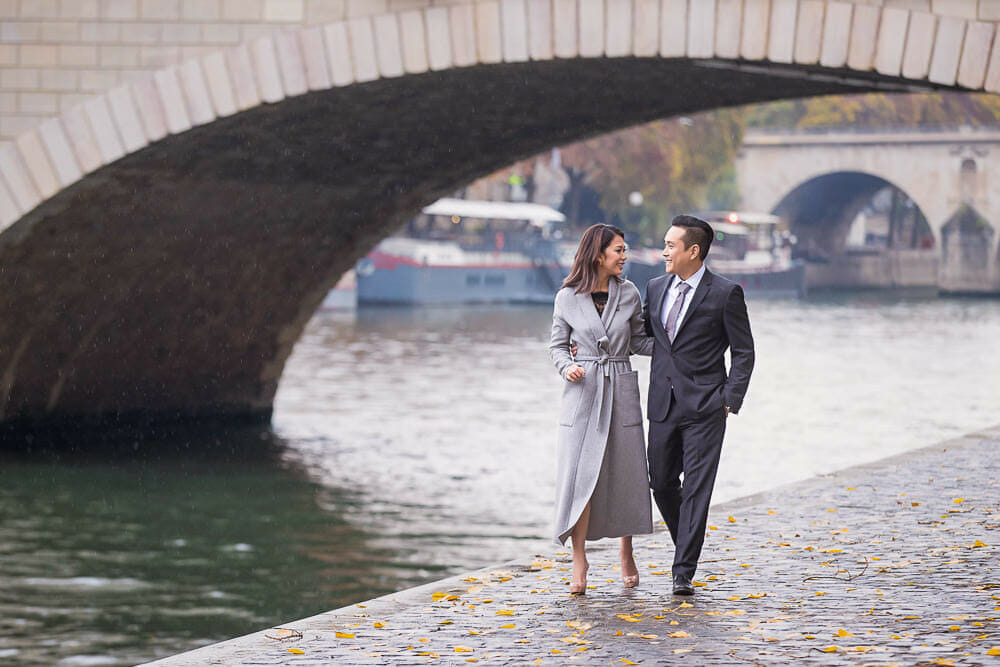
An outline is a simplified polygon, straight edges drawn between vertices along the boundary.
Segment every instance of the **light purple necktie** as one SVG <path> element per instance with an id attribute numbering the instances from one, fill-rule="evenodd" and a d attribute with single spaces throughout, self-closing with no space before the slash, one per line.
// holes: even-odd
<path id="1" fill-rule="evenodd" d="M 677 287 L 679 293 L 674 302 L 668 314 L 665 327 L 669 339 L 671 343 L 674 341 L 676 327 L 678 319 L 684 303 L 686 293 L 691 289 L 690 285 L 684 282 L 680 282 Z"/>

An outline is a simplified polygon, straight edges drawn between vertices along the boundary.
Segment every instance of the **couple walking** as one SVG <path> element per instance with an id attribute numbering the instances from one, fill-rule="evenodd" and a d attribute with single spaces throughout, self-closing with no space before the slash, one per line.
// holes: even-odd
<path id="1" fill-rule="evenodd" d="M 728 415 L 739 412 L 754 363 L 753 342 L 742 289 L 733 282 L 708 271 L 704 264 L 715 233 L 707 222 L 684 214 L 674 219 L 664 239 L 666 274 L 648 282 L 644 304 L 636 286 L 622 277 L 627 251 L 622 230 L 609 225 L 593 225 L 582 236 L 571 272 L 556 295 L 549 352 L 558 371 L 565 381 L 559 424 L 556 518 L 556 538 L 561 545 L 571 538 L 573 550 L 571 593 L 584 594 L 587 574 L 586 540 L 620 536 L 623 584 L 627 587 L 637 586 L 639 576 L 632 554 L 632 535 L 652 532 L 650 489 L 675 546 L 672 570 L 674 595 L 693 595 L 692 583 L 705 535 L 707 516 Z M 652 355 L 648 400 L 648 452 L 645 446 L 637 374 L 630 366 L 629 354 Z M 728 348 L 732 359 L 728 375 L 725 367 L 724 354 Z"/>

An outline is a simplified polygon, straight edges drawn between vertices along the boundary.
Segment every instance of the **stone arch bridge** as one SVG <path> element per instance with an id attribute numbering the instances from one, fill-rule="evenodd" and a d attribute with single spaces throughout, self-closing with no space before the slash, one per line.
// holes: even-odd
<path id="1" fill-rule="evenodd" d="M 817 273 L 838 284 L 927 284 L 928 279 L 946 291 L 1000 293 L 998 257 L 1000 250 L 1000 183 L 993 175 L 1000 173 L 1000 130 L 964 128 L 957 130 L 912 131 L 747 132 L 736 163 L 743 208 L 778 213 L 788 220 L 803 246 L 819 247 L 832 256 L 832 268 Z M 848 231 L 856 215 L 877 191 L 891 184 L 906 194 L 925 217 L 935 240 L 935 250 L 891 252 L 878 256 L 852 257 L 844 252 Z"/>
<path id="2" fill-rule="evenodd" d="M 109 89 L 56 110 L 36 126 L 26 122 L 0 152 L 0 417 L 9 429 L 67 422 L 198 417 L 267 418 L 286 358 L 313 311 L 340 274 L 409 215 L 464 183 L 554 145 L 671 115 L 781 98 L 862 91 L 1000 90 L 1000 40 L 996 40 L 995 2 L 828 2 L 821 0 L 487 0 L 481 2 L 268 0 L 24 0 L 0 4 L 20 12 L 3 20 L 0 84 L 24 87 L 99 85 L 101 72 L 116 71 Z M 193 50 L 230 22 L 244 31 L 252 19 L 264 27 L 228 47 Z M 19 90 L 15 103 L 45 117 L 44 98 Z M 322 25 L 297 26 L 322 9 Z M 128 44 L 143 43 L 134 59 Z"/>

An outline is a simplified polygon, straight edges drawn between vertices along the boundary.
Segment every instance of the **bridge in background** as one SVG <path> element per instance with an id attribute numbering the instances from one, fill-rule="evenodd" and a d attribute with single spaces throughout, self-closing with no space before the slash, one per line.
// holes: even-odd
<path id="1" fill-rule="evenodd" d="M 472 3 L 293 0 L 141 0 L 14 2 L 21 14 L 0 24 L 0 85 L 16 87 L 16 116 L 5 92 L 0 132 L 17 135 L 0 149 L 0 422 L 30 427 L 40 422 L 217 417 L 266 419 L 286 359 L 308 319 L 341 273 L 415 211 L 477 177 L 550 147 L 637 123 L 725 106 L 802 96 L 865 91 L 1000 90 L 1000 40 L 995 40 L 997 8 L 993 2 L 909 2 L 905 5 L 805 0 L 487 0 Z M 53 100 L 42 86 L 67 88 Z M 79 100 L 84 82 L 96 95 Z"/>
<path id="2" fill-rule="evenodd" d="M 810 249 L 822 249 L 827 266 L 813 268 L 813 280 L 821 284 L 857 285 L 938 286 L 944 291 L 967 293 L 1000 293 L 1000 181 L 1000 130 L 964 128 L 946 131 L 912 131 L 748 132 L 736 163 L 743 208 L 777 213 L 788 221 L 806 255 Z M 849 227 L 876 192 L 888 186 L 900 189 L 918 208 L 933 235 L 935 249 L 899 248 L 876 254 L 846 251 Z"/>

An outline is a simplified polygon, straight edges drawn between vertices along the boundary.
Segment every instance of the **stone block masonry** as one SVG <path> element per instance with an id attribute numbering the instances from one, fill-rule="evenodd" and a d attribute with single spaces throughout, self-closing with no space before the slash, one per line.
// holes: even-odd
<path id="1" fill-rule="evenodd" d="M 476 2 L 479 11 L 469 13 L 468 27 L 491 59 L 512 61 L 554 52 L 563 57 L 589 54 L 587 49 L 607 43 L 609 53 L 629 51 L 633 39 L 641 51 L 655 52 L 655 16 L 675 10 L 679 0 L 540 0 L 536 2 L 520 0 L 0 0 L 0 145 L 92 95 L 145 76 L 151 72 L 218 49 L 252 41 L 292 27 L 319 26 L 333 22 L 388 13 L 398 13 L 399 26 L 384 24 L 381 30 L 416 34 L 414 10 Z M 864 13 L 873 5 L 924 13 L 910 31 L 954 29 L 958 46 L 964 37 L 947 18 L 986 22 L 1000 21 L 1000 3 L 996 0 L 859 0 L 848 2 L 765 0 L 700 0 L 692 4 L 691 28 L 704 29 L 706 36 L 676 55 L 710 55 L 713 39 L 732 47 L 731 55 L 720 49 L 719 55 L 736 57 L 740 41 L 723 25 L 729 20 L 737 31 L 741 10 L 778 23 L 788 20 L 787 29 L 775 31 L 770 56 L 775 61 L 791 60 L 791 35 L 818 31 L 820 21 L 846 26 L 854 4 Z M 539 6 L 549 12 L 557 28 L 552 39 L 528 44 L 509 41 L 517 30 L 494 34 L 485 28 L 515 25 L 530 11 L 533 25 L 538 25 Z M 439 67 L 438 44 L 429 44 L 431 63 L 422 51 L 402 53 L 402 68 L 411 73 Z M 970 29 L 972 57 L 986 60 L 992 34 L 987 22 Z M 593 38 L 578 46 L 568 45 L 562 37 L 563 18 L 593 29 Z M 765 32 L 743 36 L 742 55 L 756 59 L 763 55 Z M 911 50 L 902 66 L 920 72 L 931 69 L 930 54 Z M 823 45 L 823 62 L 845 59 L 846 42 Z M 986 67 L 971 67 L 959 83 L 977 83 Z M 380 54 L 387 72 L 400 69 L 395 54 Z M 948 79 L 954 52 L 940 56 L 940 68 Z M 900 69 L 891 52 L 885 52 L 879 68 Z M 857 50 L 875 43 L 870 40 L 854 40 L 851 56 L 856 60 Z M 799 49 L 820 49 L 819 40 L 799 40 Z M 797 61 L 816 60 L 820 52 L 796 53 Z M 668 56 L 676 45 L 664 45 L 662 55 Z M 855 27 L 866 24 L 863 16 L 855 15 Z M 444 15 L 429 15 L 427 21 L 442 20 Z M 456 65 L 464 65 L 459 48 Z M 620 22 L 627 30 L 615 29 Z"/>
<path id="2" fill-rule="evenodd" d="M 935 446 L 792 485 L 713 508 L 693 598 L 672 597 L 670 590 L 671 546 L 664 532 L 635 540 L 640 586 L 630 590 L 622 588 L 615 540 L 604 541 L 604 548 L 592 550 L 588 592 L 584 598 L 568 596 L 569 554 L 540 555 L 365 602 L 152 663 L 160 667 L 215 665 L 531 664 L 806 664 L 829 665 L 884 664 L 989 664 L 1000 659 L 1000 563 L 1000 480 L 995 462 L 1000 440 L 1000 426 Z"/>

